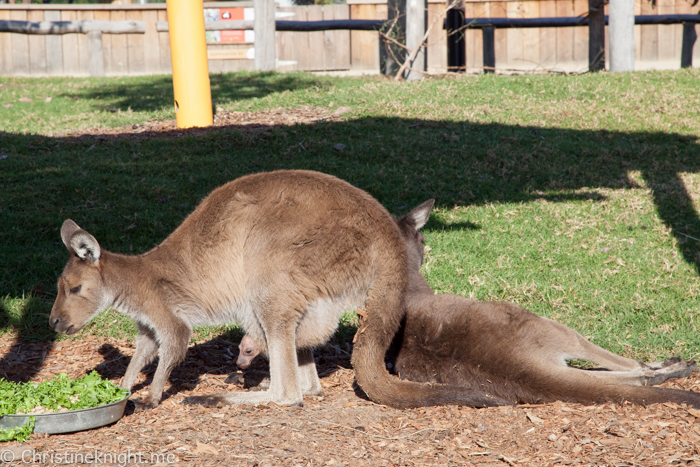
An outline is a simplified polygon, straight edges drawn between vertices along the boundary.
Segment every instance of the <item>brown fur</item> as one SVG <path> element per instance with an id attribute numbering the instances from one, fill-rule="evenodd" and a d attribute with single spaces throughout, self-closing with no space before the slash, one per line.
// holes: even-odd
<path id="1" fill-rule="evenodd" d="M 405 321 L 392 347 L 397 354 L 392 360 L 395 370 L 402 378 L 414 381 L 459 385 L 470 390 L 484 391 L 497 397 L 517 403 L 533 403 L 560 400 L 588 403 L 610 401 L 646 404 L 670 401 L 700 407 L 700 394 L 688 391 L 646 387 L 671 378 L 687 376 L 696 369 L 695 363 L 675 359 L 648 364 L 615 355 L 593 344 L 566 326 L 536 315 L 512 303 L 494 302 L 479 302 L 448 294 L 435 295 L 419 271 L 423 256 L 424 237 L 418 230 L 427 220 L 433 202 L 428 201 L 397 221 L 407 246 L 410 279 L 405 299 L 406 312 Z M 567 360 L 589 360 L 610 371 L 592 371 L 568 367 Z"/>
<path id="2" fill-rule="evenodd" d="M 460 388 L 404 382 L 388 374 L 383 358 L 400 324 L 403 312 L 403 295 L 408 279 L 405 247 L 396 223 L 383 207 L 367 193 L 329 175 L 305 171 L 282 171 L 244 176 L 211 192 L 171 235 L 151 251 L 138 256 L 125 256 L 102 250 L 96 239 L 70 220 L 64 222 L 60 235 L 72 255 L 58 281 L 58 293 L 49 321 L 56 330 L 74 334 L 101 311 L 110 306 L 132 317 L 139 328 L 136 349 L 121 385 L 130 390 L 141 368 L 158 355 L 160 360 L 145 405 L 157 406 L 172 368 L 183 358 L 193 326 L 237 322 L 260 343 L 270 360 L 270 391 L 254 393 L 228 393 L 189 400 L 194 402 L 253 403 L 272 401 L 283 404 L 301 405 L 303 394 L 319 394 L 321 389 L 310 348 L 323 343 L 335 332 L 340 314 L 348 307 L 361 306 L 367 311 L 366 329 L 358 338 L 352 358 L 358 383 L 373 401 L 398 407 L 453 403 L 481 406 L 506 403 L 476 390 L 466 393 Z"/>
<path id="3" fill-rule="evenodd" d="M 397 221 L 407 245 L 410 268 L 410 279 L 405 303 L 406 316 L 389 352 L 389 360 L 401 378 L 414 381 L 459 385 L 467 392 L 473 390 L 484 391 L 515 403 L 532 403 L 562 400 L 586 403 L 626 400 L 637 403 L 647 403 L 673 401 L 697 406 L 700 399 L 696 393 L 644 387 L 661 383 L 667 379 L 687 376 L 696 369 L 695 363 L 674 359 L 648 364 L 615 355 L 589 342 L 578 333 L 563 325 L 536 315 L 511 303 L 495 302 L 479 302 L 452 295 L 436 295 L 419 272 L 423 248 L 423 236 L 418 230 L 427 220 L 432 204 L 430 200 Z M 238 366 L 248 368 L 255 357 L 264 352 L 250 335 L 245 335 L 240 344 Z M 588 371 L 567 367 L 568 359 L 584 359 L 592 361 L 611 371 Z"/>

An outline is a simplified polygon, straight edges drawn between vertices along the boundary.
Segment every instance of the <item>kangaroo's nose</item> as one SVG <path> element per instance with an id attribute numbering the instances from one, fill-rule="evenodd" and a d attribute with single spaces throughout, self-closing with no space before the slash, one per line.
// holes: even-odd
<path id="1" fill-rule="evenodd" d="M 60 320 L 58 317 L 56 317 L 51 319 L 50 320 L 50 325 L 52 329 L 55 329 L 58 324 L 59 324 Z"/>

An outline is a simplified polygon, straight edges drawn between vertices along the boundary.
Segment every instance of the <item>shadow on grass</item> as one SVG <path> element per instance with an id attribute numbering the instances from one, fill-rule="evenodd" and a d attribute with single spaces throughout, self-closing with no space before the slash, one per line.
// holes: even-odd
<path id="1" fill-rule="evenodd" d="M 671 133 L 631 133 L 548 128 L 535 131 L 528 127 L 466 122 L 426 121 L 374 117 L 273 129 L 217 128 L 209 133 L 178 131 L 185 136 L 131 139 L 131 135 L 80 138 L 1 134 L 0 145 L 7 156 L 0 174 L 0 226 L 0 295 L 20 296 L 38 286 L 53 291 L 57 274 L 67 257 L 59 238 L 59 227 L 65 218 L 72 218 L 98 238 L 104 248 L 121 253 L 141 253 L 161 242 L 213 188 L 247 173 L 283 169 L 311 169 L 333 174 L 367 191 L 398 215 L 427 199 L 435 198 L 439 208 L 497 203 L 527 203 L 542 200 L 556 201 L 603 200 L 596 188 L 633 189 L 644 183 L 650 188 L 659 217 L 677 241 L 679 254 L 699 272 L 698 240 L 700 236 L 700 219 L 681 174 L 700 172 L 700 146 L 695 138 Z M 295 86 L 307 86 L 311 83 L 277 74 L 269 85 L 252 85 L 249 92 L 240 82 L 248 77 L 221 75 L 218 85 L 230 88 L 228 98 L 242 97 L 247 92 L 260 95 Z M 428 230 L 480 228 L 473 224 L 445 225 L 431 219 Z M 39 332 L 31 326 L 47 326 L 30 320 L 24 338 Z M 5 310 L 0 310 L 0 321 L 11 319 Z M 345 145 L 343 152 L 332 148 L 337 142 Z"/>
<path id="2" fill-rule="evenodd" d="M 82 91 L 71 91 L 69 96 L 102 101 L 104 105 L 95 109 L 105 111 L 112 109 L 125 111 L 130 108 L 134 111 L 150 111 L 172 107 L 174 98 L 172 78 L 169 74 L 155 79 L 151 76 L 142 85 L 138 79 L 129 79 L 122 84 L 112 83 L 108 86 L 92 87 Z M 234 102 L 242 99 L 257 98 L 262 98 L 270 94 L 312 87 L 323 87 L 331 84 L 307 74 L 280 74 L 271 72 L 249 73 L 242 72 L 234 74 L 210 74 L 210 81 L 213 98 L 213 108 L 217 103 Z"/>
<path id="3" fill-rule="evenodd" d="M 0 358 L 0 377 L 9 381 L 26 382 L 40 371 L 46 356 L 53 346 L 56 335 L 48 326 L 48 317 L 46 304 L 32 296 L 22 300 L 24 303 L 18 306 L 22 311 L 11 310 L 4 300 L 0 300 L 0 329 L 13 329 L 16 334 L 16 338 L 9 351 Z"/>

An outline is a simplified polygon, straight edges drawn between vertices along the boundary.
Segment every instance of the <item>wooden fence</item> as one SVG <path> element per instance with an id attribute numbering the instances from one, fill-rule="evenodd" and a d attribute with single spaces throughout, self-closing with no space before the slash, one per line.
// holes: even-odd
<path id="1" fill-rule="evenodd" d="M 102 41 L 105 73 L 109 76 L 171 73 L 169 33 L 157 31 L 156 23 L 168 20 L 164 4 L 128 5 L 99 4 L 83 5 L 1 4 L 0 20 L 37 21 L 105 20 L 110 21 L 143 20 L 147 31 L 143 34 L 104 35 Z M 380 42 L 378 33 L 373 31 L 277 32 L 278 71 L 343 71 L 353 73 L 378 73 L 380 69 Z M 495 49 L 497 70 L 549 70 L 582 71 L 588 67 L 588 29 L 584 27 L 550 29 L 511 29 L 495 31 Z M 68 34 L 61 36 L 34 36 L 0 32 L 0 76 L 48 76 L 52 75 L 89 76 L 90 64 L 88 37 L 83 34 Z M 464 0 L 466 17 L 498 17 L 521 18 L 577 16 L 587 13 L 588 0 Z M 636 69 L 658 68 L 678 68 L 680 62 L 682 25 L 635 25 Z M 278 20 L 307 21 L 333 19 L 387 19 L 389 14 L 386 0 L 349 0 L 343 5 L 307 6 L 277 8 L 278 13 L 294 13 Z M 250 57 L 251 41 L 248 35 L 226 35 L 222 34 L 208 44 L 210 71 L 214 73 L 254 68 Z M 430 33 L 427 51 L 428 72 L 443 72 L 447 70 L 446 34 L 439 23 Z M 657 0 L 657 8 L 651 8 L 650 0 L 636 0 L 636 14 L 682 14 L 697 13 L 688 0 Z M 467 71 L 481 71 L 483 64 L 482 31 L 466 30 Z M 252 2 L 205 2 L 205 9 L 238 14 L 252 7 Z M 428 0 L 428 24 L 445 9 L 445 0 Z M 694 64 L 700 64 L 700 47 L 695 47 Z"/>
<path id="2" fill-rule="evenodd" d="M 566 28 L 495 29 L 495 48 L 497 71 L 519 70 L 528 71 L 541 70 L 584 71 L 588 69 L 588 27 L 572 27 Z M 588 0 L 533 0 L 529 1 L 509 0 L 496 1 L 464 0 L 465 16 L 469 18 L 527 18 L 580 16 L 588 13 Z M 683 25 L 635 25 L 635 69 L 678 69 L 680 65 Z M 698 13 L 699 7 L 691 7 L 692 2 L 685 0 L 656 0 L 656 7 L 652 8 L 650 0 L 635 0 L 635 15 L 680 14 Z M 482 32 L 478 30 L 466 30 L 466 59 L 467 71 L 481 71 L 483 64 Z M 445 31 L 433 31 L 430 37 L 428 64 L 429 71 L 438 72 L 446 70 L 447 64 L 446 53 L 441 53 L 445 46 Z M 444 6 L 430 3 L 429 16 L 438 14 Z M 693 61 L 696 67 L 700 64 L 700 47 L 695 46 Z M 606 26 L 606 45 L 609 43 Z"/>

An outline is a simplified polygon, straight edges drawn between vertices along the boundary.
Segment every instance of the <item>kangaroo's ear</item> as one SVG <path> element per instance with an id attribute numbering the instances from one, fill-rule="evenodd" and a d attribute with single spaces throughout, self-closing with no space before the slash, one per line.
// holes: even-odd
<path id="1" fill-rule="evenodd" d="M 404 218 L 409 219 L 413 222 L 416 230 L 420 229 L 428 222 L 430 213 L 434 205 L 435 201 L 433 198 L 424 202 L 409 212 Z"/>
<path id="2" fill-rule="evenodd" d="M 94 264 L 98 262 L 101 253 L 99 244 L 95 238 L 87 232 L 79 227 L 74 221 L 67 219 L 63 224 L 61 230 L 61 237 L 68 250 L 75 254 L 80 258 Z"/>

